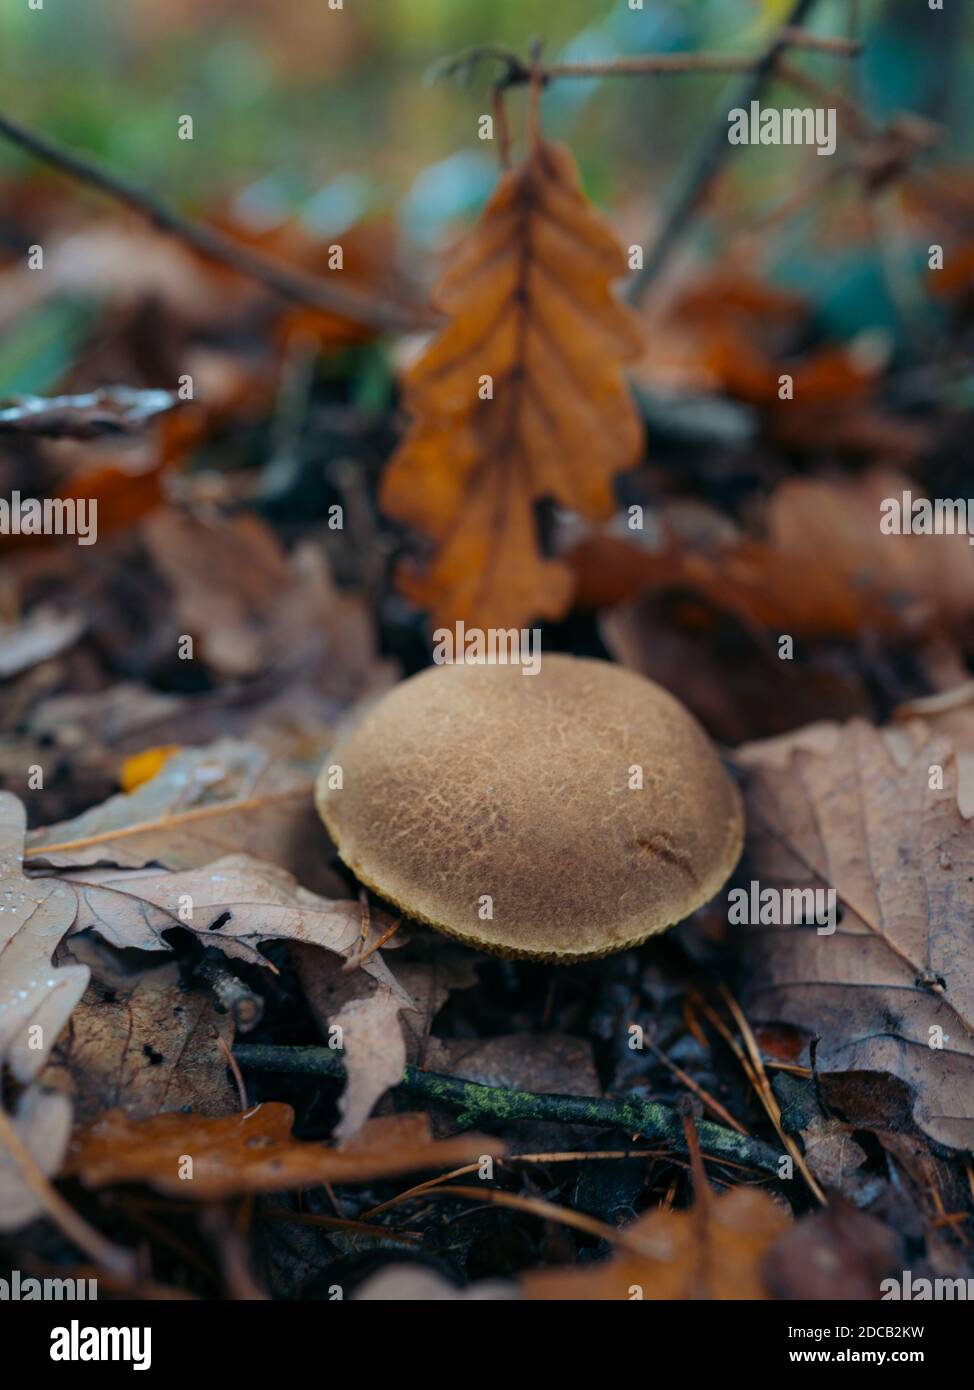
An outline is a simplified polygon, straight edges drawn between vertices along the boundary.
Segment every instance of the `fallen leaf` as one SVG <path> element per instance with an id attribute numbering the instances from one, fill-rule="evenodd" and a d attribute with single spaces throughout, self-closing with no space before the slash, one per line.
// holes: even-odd
<path id="1" fill-rule="evenodd" d="M 882 1293 L 881 1280 L 901 1270 L 903 1253 L 894 1233 L 876 1219 L 840 1199 L 827 1208 L 804 1217 L 784 1232 L 768 1253 L 764 1262 L 764 1274 L 769 1288 L 777 1299 L 860 1301 L 880 1299 Z"/>
<path id="2" fill-rule="evenodd" d="M 247 855 L 230 855 L 198 869 L 176 872 L 160 869 L 136 870 L 101 869 L 77 870 L 63 875 L 59 882 L 77 892 L 76 932 L 92 928 L 115 947 L 154 951 L 170 949 L 162 934 L 177 927 L 197 934 L 205 945 L 217 947 L 227 955 L 255 964 L 268 963 L 258 950 L 259 942 L 275 939 L 309 943 L 345 956 L 357 948 L 360 932 L 360 908 L 356 902 L 325 899 L 304 888 L 285 870 Z M 363 963 L 361 969 L 386 983 L 393 979 L 378 952 Z M 412 1002 L 402 993 L 404 1006 Z"/>
<path id="3" fill-rule="evenodd" d="M 25 813 L 22 804 L 10 793 L 0 793 L 0 1064 L 16 1082 L 26 1085 L 10 1115 L 12 1125 L 42 1171 L 50 1176 L 60 1164 L 71 1126 L 71 1105 L 65 1098 L 46 1091 L 34 1082 L 88 982 L 88 970 L 85 966 L 54 967 L 51 957 L 73 922 L 75 906 L 69 890 L 51 880 L 26 879 L 22 871 Z M 0 1229 L 13 1229 L 35 1217 L 42 1209 L 5 1146 L 0 1142 Z"/>
<path id="4" fill-rule="evenodd" d="M 67 1098 L 34 1085 L 28 1088 L 21 1094 L 9 1118 L 18 1136 L 44 1175 L 51 1176 L 59 1170 L 70 1137 L 72 1120 L 71 1105 Z M 14 1231 L 32 1220 L 43 1210 L 35 1195 L 27 1184 L 18 1165 L 4 1145 L 0 1142 L 0 1230 Z"/>
<path id="5" fill-rule="evenodd" d="M 354 1183 L 415 1171 L 450 1168 L 504 1152 L 503 1143 L 474 1133 L 434 1142 L 425 1115 L 412 1113 L 371 1120 L 354 1140 L 337 1148 L 293 1139 L 291 1132 L 294 1116 L 290 1106 L 270 1101 L 242 1115 L 211 1117 L 174 1112 L 134 1121 L 122 1111 L 113 1111 L 73 1137 L 64 1175 L 78 1176 L 89 1188 L 118 1183 L 143 1182 L 164 1193 L 202 1201 L 252 1192 L 271 1192 L 303 1188 L 324 1183 Z M 187 1172 L 186 1158 L 192 1159 L 192 1177 L 179 1176 Z"/>
<path id="6" fill-rule="evenodd" d="M 173 754 L 182 751 L 178 745 L 163 745 L 134 754 L 125 759 L 119 773 L 119 781 L 124 793 L 129 794 L 154 778 Z"/>
<path id="7" fill-rule="evenodd" d="M 17 798 L 8 793 L 0 793 L 0 1058 L 17 1082 L 26 1083 L 37 1077 L 56 1040 L 87 985 L 89 972 L 86 966 L 54 967 L 51 959 L 61 939 L 69 932 L 75 919 L 76 901 L 71 889 L 51 878 L 25 878 L 22 869 L 25 822 L 25 810 Z"/>
<path id="8" fill-rule="evenodd" d="M 88 439 L 104 435 L 126 434 L 143 428 L 147 422 L 178 405 L 177 397 L 171 392 L 114 387 L 80 395 L 45 398 L 25 395 L 0 411 L 0 433 L 11 432 L 42 435 L 49 438 L 64 437 Z"/>
<path id="9" fill-rule="evenodd" d="M 697 594 L 752 627 L 811 640 L 860 638 L 866 632 L 916 639 L 936 625 L 965 622 L 974 610 L 974 554 L 965 535 L 887 535 L 880 532 L 881 501 L 920 491 L 901 474 L 877 470 L 853 482 L 837 483 L 802 478 L 785 480 L 769 498 L 765 539 L 736 532 L 719 513 L 695 507 L 690 528 L 677 508 L 662 512 L 659 537 L 647 533 L 638 545 L 617 533 L 601 532 L 580 542 L 569 557 L 580 582 L 580 597 L 591 606 L 618 601 L 641 591 L 675 587 Z"/>
<path id="10" fill-rule="evenodd" d="M 745 745 L 740 760 L 747 768 L 748 872 L 765 889 L 835 889 L 843 915 L 834 934 L 819 935 L 815 927 L 750 925 L 740 929 L 748 976 L 744 1003 L 751 1018 L 788 1023 L 817 1038 L 815 1064 L 818 1075 L 836 1072 L 891 1073 L 913 1089 L 913 1118 L 928 1136 L 949 1147 L 968 1149 L 974 1145 L 974 972 L 970 947 L 974 904 L 974 840 L 957 804 L 957 767 L 951 744 L 941 737 L 913 750 L 901 766 L 882 733 L 858 721 L 835 733 L 826 728 L 815 735 L 820 752 L 780 743 L 763 757 Z M 943 768 L 943 790 L 931 790 L 931 767 Z"/>
<path id="11" fill-rule="evenodd" d="M 109 971 L 83 935 L 72 938 L 70 957 L 81 957 L 92 969 L 92 981 L 71 1016 L 40 1079 L 42 1083 L 71 1097 L 77 1125 L 86 1125 L 106 1111 L 120 1106 L 131 1118 L 144 1118 L 164 1111 L 188 1109 L 204 1114 L 226 1115 L 238 1102 L 237 1091 L 228 1075 L 226 1055 L 217 1038 L 222 1038 L 228 1049 L 235 1034 L 231 1015 L 218 1013 L 211 996 L 204 990 L 186 990 L 181 987 L 179 967 L 175 963 L 159 965 L 157 957 L 149 957 L 153 966 L 128 975 Z"/>
<path id="12" fill-rule="evenodd" d="M 85 622 L 79 614 L 58 615 L 44 610 L 35 613 L 14 629 L 0 628 L 0 680 L 6 679 L 37 664 L 58 655 L 76 642 L 84 630 Z"/>
<path id="13" fill-rule="evenodd" d="M 391 974 L 377 951 L 359 968 L 347 973 L 342 960 L 309 947 L 297 947 L 292 950 L 302 987 L 321 1030 L 327 1036 L 330 1029 L 340 1028 L 347 1081 L 340 1100 L 341 1118 L 334 1134 L 341 1139 L 359 1132 L 376 1102 L 388 1089 L 401 1081 L 407 1058 L 405 1038 L 399 1023 L 400 1010 L 416 1011 L 414 1002 Z M 368 968 L 378 963 L 384 968 L 382 978 Z M 352 942 L 349 953 L 354 956 L 356 942 Z"/>
<path id="14" fill-rule="evenodd" d="M 322 1035 L 328 1037 L 330 1028 L 341 1027 L 347 1082 L 340 1101 L 341 1120 L 335 1134 L 342 1138 L 357 1131 L 383 1093 L 400 1081 L 406 1062 L 428 1067 L 426 1046 L 432 1022 L 453 989 L 468 988 L 477 982 L 470 951 L 437 941 L 430 946 L 428 959 L 396 962 L 394 977 L 397 987 L 391 987 L 392 976 L 381 979 L 357 969 L 348 971 L 346 962 L 307 946 L 292 949 L 303 990 Z M 373 919 L 365 950 L 382 926 Z"/>
<path id="15" fill-rule="evenodd" d="M 522 1295 L 529 1300 L 741 1300 L 768 1299 L 770 1295 L 762 1273 L 762 1260 L 775 1241 L 789 1225 L 789 1216 L 766 1192 L 740 1187 L 716 1196 L 710 1194 L 689 1211 L 656 1209 L 625 1228 L 628 1236 L 654 1246 L 659 1253 L 650 1258 L 624 1251 L 603 1262 L 573 1268 L 536 1271 L 521 1278 Z"/>
<path id="16" fill-rule="evenodd" d="M 610 282 L 626 273 L 626 255 L 611 230 L 585 199 L 570 151 L 540 140 L 523 164 L 506 174 L 438 287 L 438 303 L 450 322 L 404 378 L 404 403 L 413 420 L 383 479 L 380 501 L 386 513 L 432 538 L 438 552 L 426 572 L 401 577 L 407 596 L 430 611 L 434 624 L 459 620 L 482 626 L 518 626 L 533 617 L 559 617 L 571 600 L 571 575 L 562 562 L 542 556 L 533 508 L 546 497 L 593 520 L 608 516 L 612 508 L 611 478 L 639 461 L 642 430 L 624 378 L 623 364 L 638 353 L 642 340 L 634 317 L 613 298 Z M 485 377 L 491 380 L 492 399 L 481 398 Z"/>
<path id="17" fill-rule="evenodd" d="M 185 750 L 170 757 L 156 776 L 129 794 L 119 794 L 73 819 L 30 832 L 26 860 L 66 869 L 106 863 L 136 869 L 155 862 L 171 870 L 195 869 L 230 851 L 259 851 L 263 857 L 300 872 L 304 882 L 312 883 L 311 871 L 317 863 L 322 871 L 321 886 L 331 889 L 335 880 L 325 872 L 329 845 L 311 801 L 315 767 L 286 759 L 276 759 L 260 744 L 222 739 L 209 748 Z"/>

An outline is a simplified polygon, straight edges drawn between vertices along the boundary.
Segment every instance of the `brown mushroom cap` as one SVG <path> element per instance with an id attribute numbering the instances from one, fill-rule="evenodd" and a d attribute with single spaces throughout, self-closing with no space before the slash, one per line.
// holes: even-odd
<path id="1" fill-rule="evenodd" d="M 680 703 L 657 684 L 611 663 L 547 654 L 535 676 L 514 665 L 435 666 L 400 684 L 378 702 L 332 752 L 327 765 L 342 767 L 343 787 L 329 790 L 327 766 L 317 785 L 317 807 L 343 859 L 359 879 L 408 915 L 481 949 L 507 956 L 567 962 L 623 950 L 683 919 L 718 892 L 738 862 L 744 837 L 740 796 L 699 724 Z M 642 769 L 642 789 L 630 787 L 635 766 Z M 485 894 L 494 916 L 483 917 Z"/>

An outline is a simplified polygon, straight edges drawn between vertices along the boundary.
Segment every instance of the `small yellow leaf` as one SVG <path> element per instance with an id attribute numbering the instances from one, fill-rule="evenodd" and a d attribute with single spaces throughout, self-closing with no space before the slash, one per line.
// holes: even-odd
<path id="1" fill-rule="evenodd" d="M 157 775 L 172 754 L 181 751 L 179 745 L 165 745 L 144 750 L 125 759 L 120 772 L 119 781 L 124 792 L 131 793 Z"/>

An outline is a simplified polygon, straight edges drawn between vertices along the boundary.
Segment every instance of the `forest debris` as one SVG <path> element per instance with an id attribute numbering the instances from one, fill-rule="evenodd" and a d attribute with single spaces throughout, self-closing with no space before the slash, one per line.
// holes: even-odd
<path id="1" fill-rule="evenodd" d="M 343 971 L 341 962 L 335 955 L 325 955 L 311 946 L 292 948 L 304 992 L 325 1038 L 339 1028 L 347 1080 L 340 1102 L 341 1118 L 335 1132 L 338 1139 L 347 1137 L 359 1131 L 379 1097 L 401 1080 L 406 1061 L 406 1042 L 398 1017 L 403 1009 L 415 1013 L 416 1006 L 401 985 L 397 985 L 383 963 L 383 975 L 368 971 L 369 963 L 378 958 L 372 955 L 352 974 Z"/>
<path id="2" fill-rule="evenodd" d="M 873 1217 L 838 1199 L 828 1208 L 805 1216 L 784 1232 L 767 1253 L 763 1267 L 764 1276 L 773 1296 L 780 1299 L 837 1300 L 877 1300 L 880 1296 L 882 1278 L 900 1270 L 903 1256 L 894 1233 Z"/>

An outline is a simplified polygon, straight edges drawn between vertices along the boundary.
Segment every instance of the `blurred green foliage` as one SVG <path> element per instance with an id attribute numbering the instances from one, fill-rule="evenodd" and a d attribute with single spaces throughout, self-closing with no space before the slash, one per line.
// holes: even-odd
<path id="1" fill-rule="evenodd" d="M 143 184 L 184 211 L 207 212 L 230 204 L 258 222 L 300 211 L 320 232 L 337 232 L 364 213 L 391 210 L 415 242 L 435 247 L 455 217 L 473 214 L 496 179 L 495 147 L 477 139 L 477 119 L 489 109 L 490 65 L 481 66 L 466 89 L 455 81 L 428 82 L 433 63 L 470 45 L 499 41 L 526 55 L 533 37 L 543 38 L 546 58 L 571 61 L 659 50 L 758 50 L 790 0 L 643 0 L 642 10 L 630 10 L 628 0 L 344 0 L 343 10 L 331 11 L 328 0 L 44 0 L 43 10 L 30 10 L 27 0 L 0 0 L 0 77 L 3 107 L 13 116 L 83 152 L 98 156 L 122 176 Z M 591 194 L 645 237 L 665 205 L 681 167 L 692 157 L 729 85 L 724 76 L 692 76 L 561 81 L 543 96 L 546 129 L 573 146 Z M 822 33 L 846 34 L 853 14 L 869 51 L 860 63 L 805 53 L 800 60 L 815 76 L 839 84 L 881 115 L 907 106 L 945 122 L 950 157 L 969 158 L 974 132 L 970 66 L 974 42 L 974 6 L 951 3 L 933 13 L 922 0 L 819 0 L 809 26 Z M 800 179 L 793 150 L 738 151 L 727 179 L 743 218 L 756 213 Z M 0 143 L 0 180 L 37 168 L 20 152 Z M 520 132 L 525 93 L 518 90 L 509 99 L 513 127 Z M 194 117 L 194 140 L 177 139 L 177 119 L 186 112 Z M 782 87 L 771 98 L 794 102 Z"/>

